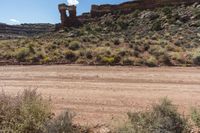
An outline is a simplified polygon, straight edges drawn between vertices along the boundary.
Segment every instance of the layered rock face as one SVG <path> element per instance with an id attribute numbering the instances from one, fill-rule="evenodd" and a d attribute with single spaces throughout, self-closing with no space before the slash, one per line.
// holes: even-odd
<path id="1" fill-rule="evenodd" d="M 136 1 L 131 1 L 127 2 L 117 5 L 108 5 L 110 4 L 102 5 L 92 5 L 91 12 L 91 16 L 94 17 L 100 17 L 108 13 L 113 13 L 117 12 L 124 13 L 124 14 L 129 13 L 137 9 L 148 9 L 160 7 L 165 6 L 173 5 L 190 4 L 197 2 L 200 2 L 200 0 L 134 0 Z"/>
<path id="2" fill-rule="evenodd" d="M 61 21 L 61 25 L 58 25 L 60 26 L 56 28 L 71 27 L 73 27 L 71 26 L 75 27 L 79 26 L 81 24 L 77 16 L 76 15 L 76 6 L 72 5 L 73 6 L 68 6 L 65 4 L 60 4 L 58 7 L 60 14 Z M 69 17 L 67 14 L 67 10 L 69 15 Z"/>
<path id="3" fill-rule="evenodd" d="M 48 24 L 30 24 L 14 25 L 9 25 L 1 23 L 0 24 L 0 39 L 9 38 L 17 38 L 25 36 L 31 36 L 43 33 L 53 32 L 54 30 L 54 25 Z"/>
<path id="4" fill-rule="evenodd" d="M 141 9 L 150 9 L 164 6 L 168 6 L 175 5 L 173 6 L 184 4 L 192 4 L 196 2 L 200 2 L 200 0 L 135 0 L 133 1 L 125 2 L 121 4 L 117 5 L 112 5 L 108 4 L 102 5 L 92 5 L 90 13 L 89 14 L 88 12 L 86 17 L 84 12 L 81 16 L 76 17 L 76 6 L 68 6 L 65 4 L 61 4 L 59 5 L 59 9 L 61 16 L 61 26 L 59 26 L 59 28 L 64 27 L 79 26 L 84 23 L 87 22 L 95 20 L 91 18 L 97 18 L 109 13 L 115 14 L 116 13 L 125 14 L 133 12 L 134 10 Z M 66 10 L 70 11 L 69 12 L 69 18 L 66 14 Z"/>

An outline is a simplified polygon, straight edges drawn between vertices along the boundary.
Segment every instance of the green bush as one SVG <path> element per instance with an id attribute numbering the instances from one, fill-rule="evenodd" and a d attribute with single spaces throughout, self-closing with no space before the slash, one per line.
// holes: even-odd
<path id="1" fill-rule="evenodd" d="M 72 123 L 72 117 L 69 112 L 66 112 L 55 118 L 52 117 L 54 116 L 51 110 L 51 106 L 49 101 L 43 99 L 41 95 L 36 92 L 38 91 L 34 90 L 25 90 L 21 93 L 14 97 L 9 96 L 4 93 L 4 92 L 0 94 L 0 132 L 17 133 L 80 133 L 79 129 L 81 129 L 81 127 L 75 127 Z"/>
<path id="2" fill-rule="evenodd" d="M 72 123 L 72 120 L 73 116 L 68 112 L 66 112 L 60 115 L 56 118 L 51 121 L 48 125 L 48 133 L 80 133 L 79 129 L 75 128 Z"/>
<path id="3" fill-rule="evenodd" d="M 199 19 L 200 17 L 200 12 L 199 8 L 197 8 L 193 10 L 193 14 L 195 19 Z"/>
<path id="4" fill-rule="evenodd" d="M 200 52 L 198 52 L 194 54 L 193 57 L 193 63 L 196 65 L 200 65 Z"/>
<path id="5" fill-rule="evenodd" d="M 157 57 L 163 55 L 165 53 L 165 49 L 161 47 L 163 46 L 159 45 L 151 45 L 149 50 L 148 50 L 150 54 L 151 54 Z"/>
<path id="6" fill-rule="evenodd" d="M 113 64 L 115 60 L 114 57 L 102 57 L 102 63 L 109 64 L 109 65 Z"/>
<path id="7" fill-rule="evenodd" d="M 118 38 L 114 38 L 113 41 L 114 45 L 119 45 L 121 43 L 119 39 Z"/>
<path id="8" fill-rule="evenodd" d="M 47 63 L 51 62 L 51 58 L 47 56 L 45 56 L 42 61 L 43 63 Z"/>
<path id="9" fill-rule="evenodd" d="M 36 63 L 40 63 L 38 62 L 43 61 L 44 57 L 45 57 L 43 53 L 42 52 L 38 52 L 36 53 L 29 58 L 28 60 L 31 62 Z"/>
<path id="10" fill-rule="evenodd" d="M 93 58 L 93 54 L 92 50 L 86 50 L 85 55 L 87 59 L 92 59 Z"/>
<path id="11" fill-rule="evenodd" d="M 196 126 L 200 128 L 200 109 L 194 108 L 192 108 L 191 117 L 191 118 L 195 124 Z"/>
<path id="12" fill-rule="evenodd" d="M 132 13 L 133 18 L 134 16 L 136 19 L 139 15 L 141 11 L 137 9 Z"/>
<path id="13" fill-rule="evenodd" d="M 152 26 L 151 29 L 151 30 L 156 31 L 162 30 L 162 26 L 161 21 L 155 21 Z"/>
<path id="14" fill-rule="evenodd" d="M 158 62 L 156 58 L 154 56 L 150 56 L 146 61 L 146 65 L 147 65 L 151 67 L 153 67 L 158 66 Z"/>
<path id="15" fill-rule="evenodd" d="M 69 50 L 68 50 L 64 52 L 65 56 L 65 59 L 69 60 L 71 62 L 75 62 L 78 58 L 77 54 L 73 51 Z"/>
<path id="16" fill-rule="evenodd" d="M 101 64 L 108 65 L 113 65 L 119 63 L 121 60 L 122 59 L 118 56 L 111 56 L 97 55 L 96 62 Z"/>
<path id="17" fill-rule="evenodd" d="M 29 48 L 24 47 L 22 48 L 17 49 L 16 53 L 15 57 L 16 55 L 17 60 L 21 62 L 26 61 L 26 57 L 28 56 L 30 52 Z"/>
<path id="18" fill-rule="evenodd" d="M 68 48 L 71 50 L 78 50 L 80 47 L 80 42 L 78 41 L 72 41 L 71 43 L 70 41 Z"/>
<path id="19" fill-rule="evenodd" d="M 11 97 L 4 94 L 4 93 L 0 95 L 0 128 L 1 130 L 6 132 L 7 131 L 18 133 L 41 133 L 46 132 L 46 124 L 48 121 L 52 116 L 49 104 L 48 102 L 42 99 L 41 95 L 36 92 L 36 90 L 26 90 L 22 93 L 15 97 Z"/>
<path id="20" fill-rule="evenodd" d="M 127 58 L 127 57 L 123 59 L 123 65 L 134 65 L 134 61 L 133 58 Z"/>
<path id="21" fill-rule="evenodd" d="M 172 13 L 172 9 L 169 7 L 164 7 L 162 10 L 165 15 L 171 15 Z"/>
<path id="22" fill-rule="evenodd" d="M 152 107 L 152 111 L 143 112 L 133 113 L 128 113 L 130 123 L 125 125 L 124 127 L 119 128 L 118 132 L 121 133 L 121 132 L 128 133 L 186 133 L 190 132 L 190 128 L 191 129 L 188 123 L 187 119 L 183 118 L 177 111 L 176 107 L 167 99 L 163 99 L 160 103 L 160 104 L 155 105 Z"/>

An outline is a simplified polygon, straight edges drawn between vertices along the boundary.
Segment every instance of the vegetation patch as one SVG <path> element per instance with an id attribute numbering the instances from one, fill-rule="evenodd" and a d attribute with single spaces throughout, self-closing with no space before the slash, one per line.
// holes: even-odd
<path id="1" fill-rule="evenodd" d="M 23 92 L 14 97 L 9 96 L 2 92 L 0 96 L 0 132 L 22 133 L 80 133 L 80 128 L 78 128 L 72 124 L 72 115 L 68 112 L 66 112 L 55 118 L 53 114 L 51 109 L 51 105 L 50 101 L 44 100 L 40 94 L 38 94 L 36 90 L 24 90 Z"/>
<path id="2" fill-rule="evenodd" d="M 6 62 L 9 64 L 57 64 L 61 63 L 76 64 L 87 64 L 116 65 L 149 66 L 200 66 L 200 59 L 199 52 L 196 50 L 200 48 L 200 35 L 198 29 L 200 24 L 199 17 L 199 4 L 195 3 L 194 5 L 176 6 L 169 6 L 157 8 L 149 10 L 136 10 L 129 14 L 124 14 L 117 12 L 113 14 L 107 14 L 99 18 L 98 21 L 92 21 L 77 28 L 67 28 L 63 31 L 51 33 L 25 38 L 18 39 L 0 40 L 0 62 Z"/>
<path id="3" fill-rule="evenodd" d="M 133 113 L 128 113 L 128 115 L 130 122 L 126 124 L 122 127 L 118 129 L 118 131 L 119 133 L 123 132 L 128 133 L 158 133 L 162 132 L 176 133 L 186 133 L 190 132 L 191 128 L 189 124 L 188 125 L 188 120 L 182 116 L 178 113 L 176 107 L 167 99 L 163 99 L 160 103 L 152 106 L 152 111 Z"/>

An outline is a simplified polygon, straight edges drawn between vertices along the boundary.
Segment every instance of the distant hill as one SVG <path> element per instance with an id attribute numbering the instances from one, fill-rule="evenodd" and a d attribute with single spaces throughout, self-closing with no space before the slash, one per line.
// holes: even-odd
<path id="1" fill-rule="evenodd" d="M 54 31 L 54 25 L 50 24 L 29 24 L 13 25 L 9 25 L 2 23 L 0 23 L 0 39 L 17 38 L 25 37 L 30 36 L 37 35 L 43 33 L 48 33 Z"/>
<path id="2" fill-rule="evenodd" d="M 0 41 L 0 62 L 4 62 L 4 64 L 59 64 L 63 63 L 68 64 L 106 65 L 121 65 L 144 66 L 200 66 L 200 3 L 195 3 L 191 5 L 166 6 L 150 9 L 145 9 L 135 10 L 128 14 L 121 14 L 117 12 L 115 14 L 109 13 L 95 19 L 95 21 L 88 22 L 77 28 L 70 27 L 60 31 L 51 33 L 47 32 L 39 35 L 22 39 L 12 39 Z M 29 31 L 33 27 L 33 29 L 37 29 L 35 25 L 28 26 Z M 26 25 L 21 25 L 22 29 L 27 29 Z M 26 34 L 31 35 L 31 32 L 25 32 Z M 17 27 L 16 29 L 21 29 Z"/>

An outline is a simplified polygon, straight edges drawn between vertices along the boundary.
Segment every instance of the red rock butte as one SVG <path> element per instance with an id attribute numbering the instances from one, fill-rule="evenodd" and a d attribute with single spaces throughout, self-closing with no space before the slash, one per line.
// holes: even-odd
<path id="1" fill-rule="evenodd" d="M 103 5 L 92 5 L 91 7 L 91 11 L 88 13 L 83 13 L 82 15 L 78 16 L 76 16 L 76 7 L 75 5 L 71 6 L 69 6 L 65 4 L 59 4 L 59 9 L 61 16 L 61 23 L 58 28 L 71 27 L 77 27 L 87 22 L 95 20 L 95 18 L 101 17 L 106 14 L 111 13 L 111 14 L 115 14 L 116 12 L 122 14 L 127 14 L 139 9 L 140 10 L 156 8 L 166 6 L 176 6 L 181 5 L 183 4 L 188 5 L 192 4 L 196 2 L 200 2 L 200 0 L 133 0 L 135 1 L 130 1 L 126 2 L 116 5 L 107 4 Z M 67 16 L 66 11 L 68 11 L 69 16 Z"/>

